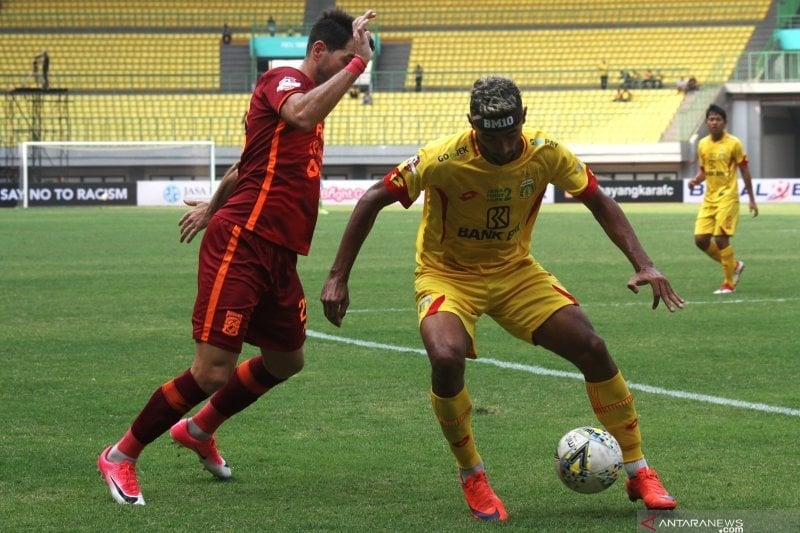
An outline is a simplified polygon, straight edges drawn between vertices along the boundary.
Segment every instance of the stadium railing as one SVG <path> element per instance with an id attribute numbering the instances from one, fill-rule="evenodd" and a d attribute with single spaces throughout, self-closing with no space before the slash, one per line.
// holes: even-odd
<path id="1" fill-rule="evenodd" d="M 48 76 L 50 88 L 68 89 L 73 92 L 140 93 L 167 93 L 250 92 L 253 86 L 253 75 L 249 69 L 232 75 L 221 76 L 217 73 L 176 73 L 170 74 L 156 73 L 146 74 L 121 71 L 87 74 L 68 74 L 52 72 Z M 37 86 L 28 73 L 0 73 L 0 86 L 9 89 Z"/>
<path id="2" fill-rule="evenodd" d="M 800 9 L 800 0 L 779 0 L 777 8 L 777 28 L 800 28 L 800 14 L 797 13 Z"/>
<path id="3" fill-rule="evenodd" d="M 218 73 L 146 73 L 125 71 L 93 73 L 61 73 L 51 71 L 49 77 L 50 86 L 77 92 L 153 93 L 162 92 L 251 92 L 255 79 L 252 70 L 234 71 L 222 76 Z M 492 74 L 512 77 L 521 88 L 581 89 L 598 87 L 599 81 L 597 67 L 585 68 L 495 69 Z M 673 87 L 681 76 L 694 75 L 703 83 L 723 83 L 729 76 L 729 66 L 722 72 L 713 65 L 702 68 L 688 63 L 668 68 L 655 69 L 647 65 L 625 64 L 623 69 L 642 74 L 648 70 L 661 72 L 663 86 Z M 469 88 L 474 80 L 487 74 L 486 70 L 425 70 L 423 88 L 425 92 L 448 91 Z M 414 70 L 375 70 L 372 74 L 373 89 L 379 91 L 384 89 L 414 91 Z M 28 72 L 0 73 L 0 86 L 9 89 L 20 87 L 35 87 L 35 82 Z M 621 82 L 615 69 L 609 72 L 609 88 L 616 88 Z M 723 56 L 717 60 L 727 65 L 733 63 L 738 56 Z"/>
<path id="4" fill-rule="evenodd" d="M 730 81 L 739 82 L 800 82 L 800 51 L 764 51 L 760 52 L 747 52 L 744 57 L 745 61 L 739 64 L 732 74 Z"/>
<path id="5" fill-rule="evenodd" d="M 719 85 L 709 85 L 700 87 L 689 104 L 679 110 L 674 119 L 675 127 L 674 140 L 687 140 L 692 136 L 703 121 L 707 107 L 717 99 L 721 86 Z"/>
<path id="6" fill-rule="evenodd" d="M 791 29 L 795 29 L 800 28 L 800 15 L 796 14 L 783 16 L 778 17 L 778 25 L 780 28 Z"/>

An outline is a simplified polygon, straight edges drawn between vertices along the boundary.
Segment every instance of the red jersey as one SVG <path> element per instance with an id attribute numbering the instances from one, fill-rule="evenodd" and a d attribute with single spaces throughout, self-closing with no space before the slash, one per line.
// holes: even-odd
<path id="1" fill-rule="evenodd" d="M 280 117 L 279 110 L 290 94 L 307 92 L 315 87 L 315 83 L 302 72 L 292 67 L 277 67 L 266 72 L 259 80 L 253 93 L 247 118 L 246 143 L 240 160 L 238 180 L 234 191 L 215 215 L 255 233 L 265 239 L 303 255 L 308 254 L 318 214 L 323 145 L 324 122 L 320 122 L 313 131 L 305 132 L 292 127 Z"/>

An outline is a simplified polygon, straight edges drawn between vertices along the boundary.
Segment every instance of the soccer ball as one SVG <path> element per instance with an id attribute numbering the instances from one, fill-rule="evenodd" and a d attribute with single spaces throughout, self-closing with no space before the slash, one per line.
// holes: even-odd
<path id="1" fill-rule="evenodd" d="M 566 433 L 557 444 L 555 455 L 555 464 L 558 477 L 567 487 L 577 492 L 587 494 L 600 492 L 611 486 L 616 480 L 622 467 L 622 455 L 620 446 L 614 437 L 609 433 L 602 429 L 587 426 L 574 429 Z"/>

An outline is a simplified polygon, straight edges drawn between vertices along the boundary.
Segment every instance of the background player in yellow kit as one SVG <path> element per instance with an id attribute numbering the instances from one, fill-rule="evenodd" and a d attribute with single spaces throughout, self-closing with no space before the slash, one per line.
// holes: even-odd
<path id="1" fill-rule="evenodd" d="M 469 120 L 471 128 L 428 144 L 369 189 L 354 209 L 321 296 L 326 317 L 339 327 L 349 304 L 348 278 L 358 253 L 380 209 L 396 201 L 408 208 L 424 190 L 425 204 L 417 239 L 416 297 L 422 338 L 432 367 L 431 398 L 434 412 L 458 465 L 461 484 L 473 517 L 483 520 L 506 520 L 508 512 L 489 484 L 473 436 L 471 417 L 472 404 L 464 379 L 466 357 L 475 358 L 475 324 L 486 313 L 516 338 L 548 349 L 574 363 L 584 375 L 590 403 L 599 420 L 620 441 L 628 477 L 626 488 L 630 499 L 643 499 L 649 509 L 672 509 L 678 504 L 644 460 L 636 410 L 626 383 L 604 344 L 571 294 L 530 255 L 531 235 L 546 187 L 551 182 L 575 196 L 588 207 L 612 241 L 626 256 L 635 270 L 627 285 L 636 294 L 639 286 L 652 285 L 654 309 L 662 300 L 670 312 L 684 303 L 647 256 L 620 207 L 600 190 L 594 174 L 568 150 L 540 130 L 524 127 L 526 112 L 518 87 L 509 78 L 489 77 L 476 80 L 471 94 Z"/>
<path id="2" fill-rule="evenodd" d="M 698 144 L 699 172 L 688 182 L 691 188 L 705 181 L 706 189 L 703 202 L 696 219 L 694 237 L 696 246 L 722 265 L 723 275 L 723 284 L 713 293 L 718 294 L 734 293 L 745 266 L 743 261 L 735 259 L 733 248 L 730 244 L 730 238 L 734 236 L 739 218 L 740 207 L 738 182 L 736 169 L 739 168 L 749 197 L 749 211 L 755 218 L 758 214 L 746 153 L 740 140 L 725 131 L 727 116 L 725 110 L 713 103 L 706 111 L 706 123 L 709 133 Z"/>

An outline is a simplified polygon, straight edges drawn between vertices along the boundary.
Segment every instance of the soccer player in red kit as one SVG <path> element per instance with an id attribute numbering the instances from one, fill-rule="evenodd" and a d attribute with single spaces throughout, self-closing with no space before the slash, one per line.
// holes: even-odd
<path id="1" fill-rule="evenodd" d="M 373 53 L 368 23 L 376 14 L 370 10 L 355 18 L 336 8 L 324 12 L 311 28 L 305 57 L 299 68 L 278 67 L 265 73 L 259 80 L 252 96 L 247 121 L 246 143 L 238 165 L 226 174 L 210 202 L 198 205 L 181 220 L 181 240 L 190 241 L 200 230 L 206 229 L 199 251 L 198 291 L 193 314 L 194 359 L 191 368 L 158 388 L 122 438 L 101 452 L 97 463 L 114 500 L 122 504 L 145 504 L 136 475 L 135 464 L 144 447 L 168 430 L 174 441 L 196 452 L 205 468 L 218 478 L 229 478 L 232 472 L 220 455 L 213 435 L 222 423 L 257 400 L 261 395 L 303 369 L 307 301 L 296 270 L 297 254 L 307 254 L 317 218 L 322 158 L 324 120 L 365 68 Z M 259 347 L 262 353 L 236 366 L 244 341 Z M 183 415 L 210 396 L 210 400 L 192 418 L 182 419 Z"/>

